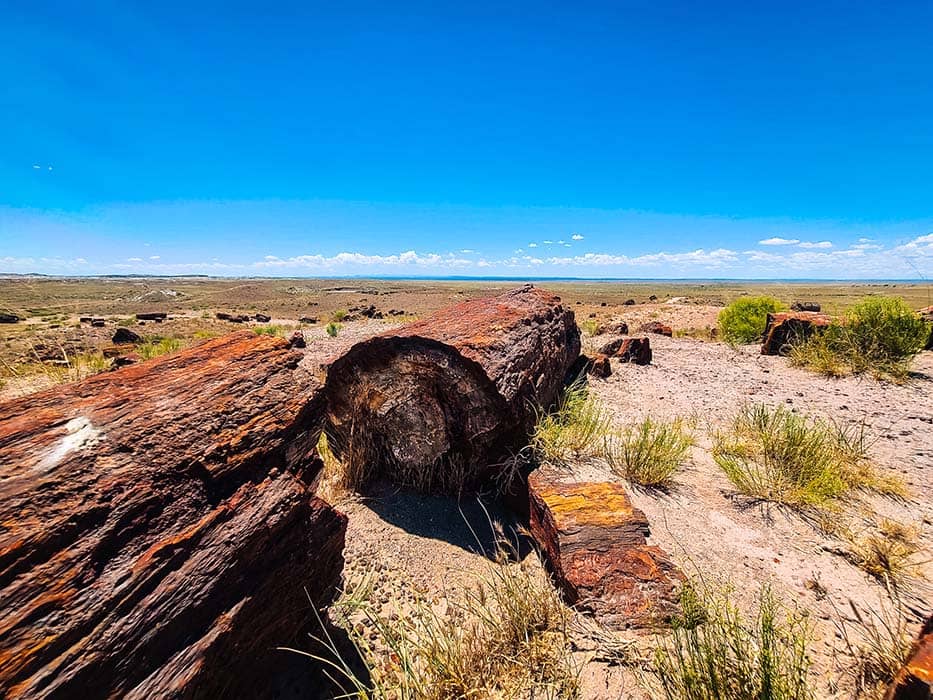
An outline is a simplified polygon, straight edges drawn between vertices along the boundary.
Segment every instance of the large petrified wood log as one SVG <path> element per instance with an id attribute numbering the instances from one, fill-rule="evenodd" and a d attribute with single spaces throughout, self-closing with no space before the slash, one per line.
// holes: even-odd
<path id="1" fill-rule="evenodd" d="M 187 697 L 245 693 L 276 645 L 287 643 L 307 618 L 306 586 L 317 600 L 329 594 L 341 571 L 345 518 L 313 495 L 314 443 L 321 411 L 319 383 L 298 365 L 302 353 L 288 349 L 286 341 L 245 331 L 204 343 L 191 349 L 0 405 L 0 697 Z"/>
<path id="2" fill-rule="evenodd" d="M 551 468 L 541 468 L 528 476 L 528 497 L 530 532 L 539 545 L 550 569 L 568 601 L 606 626 L 618 629 L 659 625 L 668 622 L 677 610 L 683 575 L 660 548 L 647 544 L 648 524 L 645 514 L 633 506 L 624 487 L 619 483 L 575 481 Z"/>
<path id="3" fill-rule="evenodd" d="M 787 355 L 793 343 L 804 340 L 820 330 L 830 325 L 832 318 L 826 314 L 805 311 L 791 312 L 768 313 L 761 349 L 761 355 Z"/>
<path id="4" fill-rule="evenodd" d="M 885 700 L 929 700 L 933 695 L 933 615 L 931 615 L 923 625 L 907 662 L 894 679 L 885 696 Z"/>
<path id="5" fill-rule="evenodd" d="M 328 425 L 338 455 L 383 467 L 390 477 L 408 481 L 411 476 L 458 466 L 468 472 L 497 458 L 509 445 L 521 442 L 533 423 L 537 407 L 548 407 L 555 399 L 567 373 L 580 353 L 580 336 L 572 312 L 561 305 L 559 297 L 529 285 L 495 297 L 468 301 L 445 309 L 428 318 L 362 342 L 330 364 L 325 385 Z"/>

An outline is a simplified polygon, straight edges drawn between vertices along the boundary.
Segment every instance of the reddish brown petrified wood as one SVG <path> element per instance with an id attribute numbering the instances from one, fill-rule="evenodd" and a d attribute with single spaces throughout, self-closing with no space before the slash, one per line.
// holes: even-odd
<path id="1" fill-rule="evenodd" d="M 801 312 L 784 312 L 768 314 L 761 349 L 761 355 L 785 355 L 789 353 L 792 344 L 810 337 L 813 333 L 830 325 L 832 319 L 829 315 L 813 312 L 799 311 Z"/>
<path id="2" fill-rule="evenodd" d="M 661 549 L 647 544 L 648 524 L 645 514 L 633 506 L 623 485 L 612 482 L 579 482 L 567 480 L 550 468 L 533 472 L 528 478 L 528 490 L 531 534 L 538 543 L 551 570 L 569 602 L 607 626 L 617 629 L 658 625 L 667 622 L 676 611 L 683 575 Z"/>
<path id="3" fill-rule="evenodd" d="M 908 661 L 897 675 L 885 696 L 886 700 L 929 700 L 933 695 L 933 615 L 931 615 L 921 629 Z"/>
<path id="4" fill-rule="evenodd" d="M 478 465 L 500 458 L 505 449 L 523 441 L 534 420 L 536 409 L 551 405 L 580 351 L 580 337 L 572 312 L 561 305 L 559 297 L 528 285 L 496 297 L 473 300 L 449 307 L 423 320 L 359 343 L 329 365 L 325 387 L 328 409 L 328 429 L 339 455 L 353 454 L 354 458 L 382 465 L 392 475 L 448 467 L 451 463 Z"/>
<path id="5" fill-rule="evenodd" d="M 191 349 L 0 405 L 0 697 L 182 697 L 239 694 L 260 675 L 265 656 L 277 645 L 287 643 L 309 616 L 305 588 L 318 600 L 329 594 L 341 571 L 345 518 L 314 496 L 310 480 L 316 470 L 313 447 L 321 410 L 319 384 L 297 365 L 302 354 L 287 347 L 287 341 L 246 331 L 203 343 Z"/>

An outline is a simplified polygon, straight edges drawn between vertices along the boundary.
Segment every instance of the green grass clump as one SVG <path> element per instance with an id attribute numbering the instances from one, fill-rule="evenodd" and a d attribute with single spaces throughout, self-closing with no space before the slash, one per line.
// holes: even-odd
<path id="1" fill-rule="evenodd" d="M 152 339 L 137 346 L 136 351 L 142 359 L 146 360 L 175 352 L 182 348 L 182 343 L 181 339 L 168 337 L 159 339 Z"/>
<path id="2" fill-rule="evenodd" d="M 580 322 L 579 326 L 587 335 L 592 337 L 597 335 L 599 330 L 599 322 L 595 319 L 587 319 Z"/>
<path id="3" fill-rule="evenodd" d="M 333 337 L 337 337 L 338 333 L 342 327 L 342 324 L 331 321 L 326 325 L 325 330 L 328 336 Z"/>
<path id="4" fill-rule="evenodd" d="M 605 439 L 604 455 L 611 471 L 633 483 L 648 487 L 662 487 L 668 485 L 674 472 L 685 462 L 693 443 L 692 436 L 681 418 L 666 422 L 653 420 L 649 417 L 637 425 L 624 431 L 608 435 Z"/>
<path id="5" fill-rule="evenodd" d="M 345 310 L 336 310 L 332 315 L 331 320 L 336 323 L 342 322 L 348 315 L 348 312 Z"/>
<path id="6" fill-rule="evenodd" d="M 766 326 L 767 314 L 776 312 L 787 308 L 776 298 L 766 296 L 740 298 L 730 304 L 721 311 L 718 317 L 718 324 L 724 340 L 732 345 L 754 343 L 760 341 Z"/>
<path id="7" fill-rule="evenodd" d="M 564 465 L 574 458 L 597 456 L 610 429 L 610 419 L 601 403 L 589 393 L 584 379 L 578 379 L 563 390 L 554 411 L 540 414 L 532 438 L 532 447 L 541 460 L 558 465 Z"/>
<path id="8" fill-rule="evenodd" d="M 254 328 L 255 333 L 259 335 L 265 335 L 281 337 L 285 335 L 286 329 L 281 325 L 274 324 L 270 325 L 255 326 Z"/>
<path id="9" fill-rule="evenodd" d="M 783 610 L 766 585 L 759 594 L 757 615 L 748 620 L 729 599 L 727 594 L 703 593 L 699 600 L 690 599 L 669 637 L 659 642 L 655 650 L 653 668 L 667 700 L 809 700 L 815 696 L 807 680 L 811 662 L 806 651 L 811 634 L 806 618 L 799 613 Z"/>
<path id="10" fill-rule="evenodd" d="M 876 472 L 868 458 L 865 428 L 842 428 L 831 422 L 796 414 L 782 407 L 770 408 L 761 404 L 752 404 L 744 407 L 735 418 L 731 430 L 717 434 L 712 456 L 740 492 L 753 497 L 799 507 L 828 505 L 831 500 L 843 496 L 852 489 L 864 488 L 895 496 L 904 496 L 904 488 L 899 479 Z"/>
<path id="11" fill-rule="evenodd" d="M 850 308 L 842 319 L 794 346 L 791 351 L 791 360 L 795 365 L 808 367 L 820 373 L 832 376 L 867 373 L 879 378 L 886 377 L 896 380 L 902 380 L 907 377 L 913 359 L 923 348 L 930 334 L 930 326 L 899 297 L 868 297 Z"/>
<path id="12" fill-rule="evenodd" d="M 320 655 L 307 654 L 325 666 L 329 676 L 345 695 L 337 696 L 374 700 L 431 700 L 523 698 L 547 698 L 569 700 L 579 697 L 579 668 L 573 657 L 567 628 L 571 615 L 544 571 L 525 562 L 515 563 L 502 551 L 478 579 L 474 587 L 459 596 L 446 599 L 443 606 L 433 604 L 410 585 L 401 597 L 412 599 L 411 609 L 401 616 L 385 616 L 374 606 L 374 585 L 365 575 L 359 586 L 346 592 L 331 609 L 338 625 L 345 628 L 356 651 L 367 667 L 368 679 L 355 669 L 325 630 Z"/>

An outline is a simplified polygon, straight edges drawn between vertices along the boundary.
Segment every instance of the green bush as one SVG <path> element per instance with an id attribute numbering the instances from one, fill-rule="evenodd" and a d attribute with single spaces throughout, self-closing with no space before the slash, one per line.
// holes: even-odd
<path id="1" fill-rule="evenodd" d="M 325 332 L 331 337 L 337 337 L 339 331 L 342 327 L 340 323 L 334 322 L 332 321 L 325 326 Z"/>
<path id="2" fill-rule="evenodd" d="M 836 376 L 869 372 L 878 377 L 886 376 L 895 379 L 906 378 L 912 359 L 923 349 L 930 332 L 927 323 L 900 298 L 869 297 L 850 308 L 840 322 L 833 323 L 825 331 L 815 334 L 792 350 L 791 359 L 794 364 L 809 367 L 821 373 Z"/>
<path id="3" fill-rule="evenodd" d="M 765 329 L 767 314 L 776 312 L 786 308 L 780 301 L 772 297 L 764 296 L 739 298 L 721 311 L 718 318 L 718 323 L 721 330 L 723 339 L 730 344 L 746 344 L 760 341 Z"/>

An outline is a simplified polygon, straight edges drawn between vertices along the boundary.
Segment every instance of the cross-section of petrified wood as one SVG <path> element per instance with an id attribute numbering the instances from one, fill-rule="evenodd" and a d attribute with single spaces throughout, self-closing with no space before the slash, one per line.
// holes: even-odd
<path id="1" fill-rule="evenodd" d="M 550 468 L 533 472 L 528 479 L 528 488 L 531 534 L 538 543 L 553 574 L 569 602 L 607 626 L 618 629 L 663 624 L 676 612 L 683 575 L 660 548 L 647 544 L 648 524 L 644 514 L 633 506 L 623 486 L 613 482 L 570 481 Z"/>
<path id="2" fill-rule="evenodd" d="M 572 312 L 561 305 L 559 297 L 529 285 L 495 297 L 469 301 L 445 309 L 430 317 L 360 343 L 330 364 L 324 389 L 328 403 L 328 427 L 338 455 L 384 466 L 390 477 L 461 465 L 479 465 L 495 459 L 509 446 L 522 441 L 533 422 L 536 408 L 551 405 L 580 351 L 580 337 Z"/>
<path id="3" fill-rule="evenodd" d="M 0 697 L 174 697 L 242 695 L 276 645 L 287 643 L 308 616 L 305 588 L 318 599 L 329 593 L 341 573 L 345 518 L 315 497 L 309 479 L 315 475 L 313 443 L 321 410 L 319 384 L 297 365 L 302 353 L 289 349 L 286 341 L 246 331 L 203 343 L 195 348 L 0 405 Z"/>
<path id="4" fill-rule="evenodd" d="M 933 696 L 933 615 L 931 615 L 922 627 L 908 661 L 894 679 L 885 697 L 886 700 L 927 700 Z"/>

